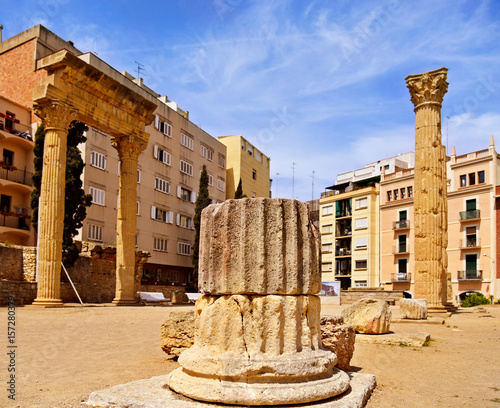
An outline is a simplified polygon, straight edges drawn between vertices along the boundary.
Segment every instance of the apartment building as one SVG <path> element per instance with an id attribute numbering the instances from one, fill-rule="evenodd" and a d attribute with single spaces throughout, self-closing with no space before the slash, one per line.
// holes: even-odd
<path id="1" fill-rule="evenodd" d="M 243 193 L 248 197 L 270 197 L 270 158 L 265 155 L 248 141 L 240 135 L 226 136 L 217 137 L 219 141 L 227 147 L 227 182 L 226 199 L 233 199 L 241 178 Z"/>
<path id="2" fill-rule="evenodd" d="M 137 207 L 138 216 L 136 242 L 137 249 L 152 253 L 145 266 L 142 280 L 142 284 L 189 285 L 192 271 L 191 245 L 194 239 L 193 218 L 201 171 L 205 164 L 209 177 L 209 193 L 213 202 L 223 202 L 226 198 L 226 146 L 190 121 L 188 112 L 183 110 L 174 102 L 148 88 L 140 78 L 134 78 L 130 74 L 114 72 L 114 75 L 122 75 L 130 81 L 130 88 L 141 88 L 141 92 L 156 102 L 155 121 L 145 129 L 150 135 L 148 147 L 139 157 L 137 177 L 138 194 Z M 38 25 L 0 43 L 0 95 L 9 95 L 13 107 L 5 108 L 5 115 L 10 112 L 3 126 L 11 126 L 13 113 L 20 124 L 40 123 L 40 119 L 32 114 L 32 91 L 46 74 L 44 70 L 35 71 L 37 60 L 61 49 L 67 49 L 76 55 L 82 54 L 71 42 L 63 40 L 42 26 Z M 90 128 L 87 134 L 87 142 L 79 146 L 86 165 L 83 176 L 84 190 L 93 196 L 92 205 L 87 210 L 87 217 L 77 239 L 104 245 L 116 245 L 116 231 L 120 165 L 117 152 L 111 145 L 111 136 L 98 129 Z M 33 143 L 18 136 L 3 132 L 0 146 L 5 143 L 6 161 L 13 157 L 15 168 L 21 168 L 21 161 L 29 174 L 32 169 L 32 159 L 27 152 L 31 151 Z M 29 208 L 29 192 L 27 187 L 18 186 L 9 190 L 17 193 L 10 200 L 2 195 L 2 204 L 14 208 Z M 33 245 L 33 238 L 15 241 Z M 0 178 L 2 186 L 6 183 Z M 20 198 L 23 191 L 27 194 Z"/>
<path id="3" fill-rule="evenodd" d="M 33 189 L 32 185 L 33 163 L 33 131 L 31 127 L 31 111 L 25 107 L 0 95 L 0 241 L 18 245 L 34 245 L 35 237 L 31 222 L 30 196 Z"/>

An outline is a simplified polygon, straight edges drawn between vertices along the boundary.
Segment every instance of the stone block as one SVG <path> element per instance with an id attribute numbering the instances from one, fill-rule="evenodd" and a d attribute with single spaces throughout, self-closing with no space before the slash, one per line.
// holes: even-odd
<path id="1" fill-rule="evenodd" d="M 323 347 L 334 353 L 337 357 L 337 362 L 336 367 L 347 372 L 351 370 L 350 363 L 354 352 L 356 336 L 354 328 L 350 325 L 344 324 L 342 316 L 328 316 L 321 318 L 321 334 Z"/>
<path id="2" fill-rule="evenodd" d="M 185 350 L 192 346 L 194 339 L 195 315 L 192 309 L 184 311 L 172 311 L 163 323 L 161 327 L 161 349 L 171 356 L 177 357 Z"/>
<path id="3" fill-rule="evenodd" d="M 202 293 L 219 295 L 226 294 L 259 294 L 306 295 L 319 293 L 321 286 L 321 275 L 319 269 L 319 261 L 320 257 L 318 232 L 309 219 L 308 205 L 297 200 L 285 199 L 256 198 L 252 199 L 228 200 L 223 203 L 209 206 L 203 211 L 201 225 L 200 240 L 204 242 L 200 247 L 199 274 L 199 288 Z"/>
<path id="4" fill-rule="evenodd" d="M 399 303 L 400 307 L 400 314 L 402 319 L 425 320 L 428 316 L 427 303 L 427 299 L 401 299 Z"/>
<path id="5" fill-rule="evenodd" d="M 387 302 L 381 300 L 371 299 L 362 299 L 343 310 L 342 313 L 345 323 L 352 325 L 355 331 L 359 333 L 374 334 L 388 333 L 389 332 L 392 313 Z"/>

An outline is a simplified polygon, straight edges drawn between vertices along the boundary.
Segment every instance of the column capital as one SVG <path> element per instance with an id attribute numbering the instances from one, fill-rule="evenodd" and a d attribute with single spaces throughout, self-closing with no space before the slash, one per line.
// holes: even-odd
<path id="1" fill-rule="evenodd" d="M 448 89 L 448 82 L 446 82 L 448 68 L 441 68 L 436 70 L 415 75 L 411 75 L 405 78 L 407 86 L 410 92 L 411 100 L 415 107 L 415 110 L 424 105 L 432 105 L 432 104 L 441 106 L 444 96 Z"/>
<path id="2" fill-rule="evenodd" d="M 77 109 L 70 105 L 57 99 L 54 99 L 43 102 L 35 103 L 33 110 L 34 109 L 35 114 L 43 120 L 46 130 L 51 129 L 58 129 L 66 131 L 72 121 L 78 119 L 78 109 Z"/>
<path id="3" fill-rule="evenodd" d="M 141 137 L 137 135 L 127 135 L 129 136 L 118 137 L 114 137 L 111 141 L 112 146 L 118 151 L 120 159 L 129 158 L 137 160 L 141 152 L 142 152 L 147 148 L 148 140 Z"/>

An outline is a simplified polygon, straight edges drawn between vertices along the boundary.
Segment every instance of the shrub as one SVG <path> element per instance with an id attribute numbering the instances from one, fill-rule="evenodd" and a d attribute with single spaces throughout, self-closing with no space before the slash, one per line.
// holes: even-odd
<path id="1" fill-rule="evenodd" d="M 490 300 L 487 298 L 482 294 L 478 292 L 475 293 L 467 295 L 463 302 L 461 304 L 462 307 L 471 307 L 475 306 L 480 305 L 490 304 Z"/>

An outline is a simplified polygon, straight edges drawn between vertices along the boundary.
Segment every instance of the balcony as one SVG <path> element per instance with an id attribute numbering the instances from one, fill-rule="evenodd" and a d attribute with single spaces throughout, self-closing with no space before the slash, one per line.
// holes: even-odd
<path id="1" fill-rule="evenodd" d="M 346 256 L 351 256 L 351 249 L 349 248 L 337 248 L 335 252 L 335 256 L 337 257 Z"/>
<path id="2" fill-rule="evenodd" d="M 13 166 L 6 165 L 0 163 L 0 179 L 2 179 L 22 184 L 29 186 L 33 186 L 32 179 L 32 173 L 28 172 L 25 170 L 21 170 L 17 169 Z"/>
<path id="3" fill-rule="evenodd" d="M 480 241 L 475 236 L 473 237 L 468 237 L 465 241 L 463 240 L 459 240 L 459 248 L 463 250 L 472 249 L 476 249 L 480 248 Z"/>
<path id="4" fill-rule="evenodd" d="M 409 249 L 409 245 L 407 244 L 400 244 L 396 246 L 393 246 L 392 251 L 393 255 L 405 255 L 409 254 L 410 250 Z"/>
<path id="5" fill-rule="evenodd" d="M 460 221 L 462 221 L 475 220 L 480 218 L 480 210 L 469 210 L 471 211 L 466 211 L 460 212 Z"/>
<path id="6" fill-rule="evenodd" d="M 336 270 L 335 272 L 335 276 L 339 276 L 342 277 L 346 276 L 351 276 L 351 271 L 349 270 Z"/>
<path id="7" fill-rule="evenodd" d="M 348 210 L 343 210 L 345 211 L 340 211 L 336 212 L 336 218 L 351 217 L 352 215 L 352 211 Z"/>
<path id="8" fill-rule="evenodd" d="M 393 223 L 393 230 L 397 230 L 408 229 L 410 228 L 410 221 L 408 220 L 402 220 L 394 222 Z"/>
<path id="9" fill-rule="evenodd" d="M 30 217 L 25 215 L 8 213 L 0 213 L 0 227 L 4 227 L 17 229 L 24 230 L 30 230 Z"/>
<path id="10" fill-rule="evenodd" d="M 483 280 L 482 275 L 483 270 L 464 270 L 466 271 L 461 270 L 463 271 L 458 271 L 458 281 L 481 281 Z"/>
<path id="11" fill-rule="evenodd" d="M 392 273 L 391 276 L 391 282 L 396 283 L 406 283 L 411 282 L 411 274 L 409 273 Z"/>

